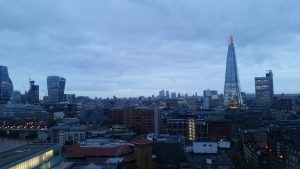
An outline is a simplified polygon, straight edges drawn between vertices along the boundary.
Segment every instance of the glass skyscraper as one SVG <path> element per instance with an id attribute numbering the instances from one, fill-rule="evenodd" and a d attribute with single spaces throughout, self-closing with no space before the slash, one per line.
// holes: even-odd
<path id="1" fill-rule="evenodd" d="M 0 102 L 3 103 L 7 103 L 7 102 L 10 98 L 12 96 L 13 90 L 13 85 L 11 79 L 10 79 L 8 74 L 8 70 L 6 66 L 0 66 Z"/>
<path id="2" fill-rule="evenodd" d="M 47 79 L 48 97 L 48 102 L 51 103 L 56 103 L 63 102 L 64 95 L 65 83 L 66 82 L 65 78 L 64 78 L 57 76 L 48 76 Z"/>
<path id="3" fill-rule="evenodd" d="M 241 91 L 239 81 L 238 68 L 236 58 L 235 50 L 232 37 L 230 37 L 229 41 L 227 57 L 226 68 L 225 80 L 224 91 L 224 104 L 225 108 L 240 108 L 243 104 L 242 98 L 241 95 Z"/>

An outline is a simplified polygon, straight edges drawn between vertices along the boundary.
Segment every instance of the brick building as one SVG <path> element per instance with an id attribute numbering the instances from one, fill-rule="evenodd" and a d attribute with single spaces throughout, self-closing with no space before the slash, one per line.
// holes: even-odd
<path id="1" fill-rule="evenodd" d="M 158 132 L 159 126 L 159 115 L 158 110 L 157 108 L 147 107 L 140 107 L 126 106 L 122 108 L 113 108 L 109 110 L 109 118 L 112 124 L 127 125 L 133 128 L 142 133 L 149 133 Z"/>

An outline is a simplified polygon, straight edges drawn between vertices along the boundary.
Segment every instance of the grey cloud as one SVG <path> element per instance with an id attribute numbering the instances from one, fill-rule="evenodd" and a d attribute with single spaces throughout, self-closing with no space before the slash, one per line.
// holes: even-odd
<path id="1" fill-rule="evenodd" d="M 156 94 L 159 89 L 168 89 L 180 92 L 200 93 L 207 88 L 223 91 L 224 76 L 227 48 L 227 39 L 230 34 L 234 35 L 242 88 L 245 92 L 254 92 L 254 76 L 263 76 L 266 69 L 273 69 L 276 84 L 275 92 L 298 92 L 297 84 L 299 81 L 295 73 L 300 70 L 296 67 L 300 64 L 299 53 L 299 43 L 300 13 L 297 8 L 300 4 L 297 0 L 262 1 L 254 0 L 239 1 L 227 0 L 216 1 L 180 0 L 136 0 L 98 1 L 94 0 L 84 1 L 77 0 L 71 1 L 63 0 L 20 1 L 0 1 L 0 52 L 1 64 L 8 66 L 10 75 L 17 90 L 23 90 L 23 85 L 27 86 L 28 74 L 41 85 L 41 90 L 46 91 L 46 75 L 57 75 L 64 76 L 67 80 L 66 92 L 73 92 L 77 94 L 104 97 L 115 95 L 120 96 L 135 96 Z"/>

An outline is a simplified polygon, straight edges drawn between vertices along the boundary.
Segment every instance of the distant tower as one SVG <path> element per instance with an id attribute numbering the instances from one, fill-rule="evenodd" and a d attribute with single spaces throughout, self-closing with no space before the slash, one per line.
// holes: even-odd
<path id="1" fill-rule="evenodd" d="M 65 85 L 66 81 L 65 78 L 64 78 L 57 76 L 48 76 L 47 79 L 48 97 L 48 102 L 51 103 L 56 103 L 63 102 L 64 97 L 64 93 Z"/>
<path id="2" fill-rule="evenodd" d="M 165 96 L 165 92 L 166 91 L 162 90 L 160 91 L 159 92 L 159 98 L 164 98 Z"/>
<path id="3" fill-rule="evenodd" d="M 166 98 L 169 99 L 170 99 L 170 94 L 168 90 L 166 92 Z"/>
<path id="4" fill-rule="evenodd" d="M 224 106 L 227 108 L 238 108 L 242 106 L 244 104 L 243 103 L 241 95 L 241 91 L 239 81 L 238 69 L 235 51 L 232 35 L 229 40 L 228 51 L 227 55 L 226 70 L 225 78 L 224 93 Z"/>
<path id="5" fill-rule="evenodd" d="M 176 92 L 172 92 L 171 94 L 171 98 L 174 99 L 176 98 Z"/>
<path id="6" fill-rule="evenodd" d="M 256 101 L 256 107 L 259 109 L 267 109 L 271 107 L 273 103 L 274 99 L 274 95 L 273 78 L 273 74 L 271 70 L 267 70 L 266 77 L 255 77 L 255 83 Z"/>
<path id="7" fill-rule="evenodd" d="M 12 95 L 13 91 L 13 85 L 11 79 L 10 79 L 8 74 L 8 70 L 6 66 L 0 66 L 0 103 L 7 103 Z"/>
<path id="8" fill-rule="evenodd" d="M 39 102 L 39 85 L 35 85 L 35 83 L 34 85 L 35 81 L 29 80 L 29 86 L 30 84 L 29 88 L 30 86 L 28 93 L 28 103 L 33 104 L 38 104 Z"/>

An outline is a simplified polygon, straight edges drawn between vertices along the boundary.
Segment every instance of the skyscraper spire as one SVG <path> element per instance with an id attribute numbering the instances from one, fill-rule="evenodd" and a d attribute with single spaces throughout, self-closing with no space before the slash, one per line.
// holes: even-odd
<path id="1" fill-rule="evenodd" d="M 232 34 L 229 38 L 229 45 L 232 44 L 233 46 L 233 38 Z"/>
<path id="2" fill-rule="evenodd" d="M 243 103 L 241 95 L 241 93 L 239 81 L 238 68 L 236 58 L 235 50 L 233 42 L 233 38 L 231 35 L 229 38 L 228 53 L 227 52 L 226 72 L 225 76 L 224 95 L 224 106 L 228 108 L 239 108 Z"/>

